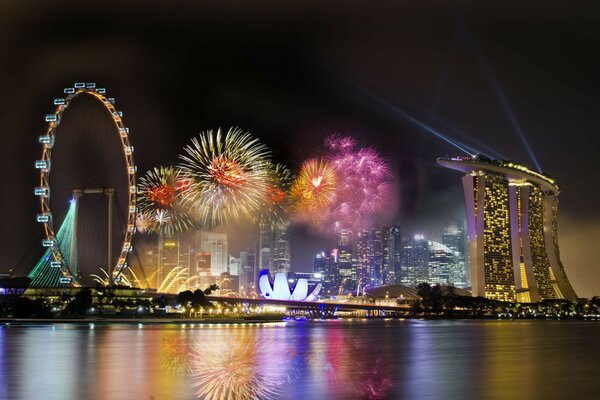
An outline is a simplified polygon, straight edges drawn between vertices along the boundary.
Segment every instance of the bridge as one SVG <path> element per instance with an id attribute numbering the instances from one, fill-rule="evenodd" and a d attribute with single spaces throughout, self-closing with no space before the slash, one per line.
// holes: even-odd
<path id="1" fill-rule="evenodd" d="M 247 309 L 249 306 L 260 306 L 268 305 L 281 306 L 285 307 L 289 310 L 305 311 L 313 318 L 334 318 L 339 311 L 346 312 L 365 311 L 368 316 L 403 315 L 409 313 L 411 306 L 408 304 L 401 304 L 393 305 L 369 303 L 338 302 L 334 301 L 308 301 L 286 300 L 279 300 L 260 298 L 245 298 L 207 295 L 206 299 L 211 302 L 224 303 L 235 305 L 241 305 Z"/>

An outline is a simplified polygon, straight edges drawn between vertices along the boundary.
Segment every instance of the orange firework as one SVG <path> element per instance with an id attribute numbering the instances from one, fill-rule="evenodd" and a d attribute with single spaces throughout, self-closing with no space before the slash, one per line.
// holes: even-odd
<path id="1" fill-rule="evenodd" d="M 185 211 L 181 206 L 181 191 L 180 187 L 182 178 L 179 171 L 172 167 L 161 167 L 150 169 L 140 180 L 138 188 L 138 202 L 140 209 L 137 224 L 140 231 L 152 232 L 157 231 L 170 235 L 174 233 L 184 231 L 192 225 L 189 217 Z"/>
<path id="2" fill-rule="evenodd" d="M 176 201 L 176 188 L 172 186 L 165 184 L 153 187 L 148 190 L 148 194 L 150 198 L 150 200 L 159 204 L 164 207 L 171 208 Z"/>
<path id="3" fill-rule="evenodd" d="M 243 170 L 239 163 L 234 160 L 229 159 L 223 156 L 219 156 L 210 161 L 209 170 L 215 181 L 222 185 L 230 187 L 238 186 L 244 184 L 246 178 Z"/>
<path id="4" fill-rule="evenodd" d="M 291 187 L 291 196 L 293 200 L 296 211 L 306 217 L 313 218 L 319 218 L 326 210 L 334 198 L 337 185 L 337 177 L 334 169 L 328 161 L 320 159 L 311 159 L 304 162 L 301 167 L 300 172 Z"/>

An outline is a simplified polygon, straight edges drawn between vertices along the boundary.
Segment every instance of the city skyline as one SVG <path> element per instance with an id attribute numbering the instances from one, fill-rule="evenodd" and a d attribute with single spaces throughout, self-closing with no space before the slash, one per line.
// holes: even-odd
<path id="1" fill-rule="evenodd" d="M 34 243 L 42 237 L 35 219 L 36 203 L 30 187 L 37 177 L 31 162 L 39 158 L 38 136 L 45 129 L 42 116 L 49 112 L 48 102 L 66 85 L 78 79 L 96 80 L 112 90 L 132 129 L 139 173 L 158 165 L 175 163 L 181 147 L 201 130 L 238 125 L 251 131 L 278 150 L 276 157 L 298 168 L 307 152 L 316 152 L 326 135 L 337 133 L 357 135 L 362 145 L 378 147 L 399 179 L 398 202 L 386 222 L 401 225 L 408 231 L 429 233 L 440 221 L 464 217 L 460 178 L 433 165 L 436 158 L 459 150 L 402 115 L 415 116 L 441 134 L 466 142 L 484 152 L 491 150 L 535 169 L 536 162 L 562 185 L 559 239 L 563 261 L 577 294 L 595 296 L 600 278 L 596 265 L 599 252 L 588 238 L 599 235 L 598 192 L 591 183 L 599 181 L 593 149 L 597 148 L 596 124 L 588 112 L 596 106 L 597 61 L 588 51 L 594 44 L 595 27 L 585 30 L 592 15 L 566 3 L 548 5 L 542 14 L 519 13 L 482 6 L 428 8 L 420 5 L 398 14 L 386 12 L 385 6 L 366 9 L 308 6 L 305 20 L 283 28 L 280 17 L 294 15 L 299 9 L 288 5 L 275 5 L 258 20 L 241 16 L 232 24 L 228 9 L 220 9 L 209 23 L 192 22 L 181 13 L 169 20 L 161 16 L 161 7 L 143 11 L 134 27 L 117 22 L 108 8 L 99 8 L 92 14 L 106 27 L 101 34 L 92 24 L 76 23 L 81 36 L 64 35 L 64 28 L 72 18 L 52 12 L 50 5 L 42 5 L 39 13 L 20 12 L 17 5 L 8 3 L 2 6 L 12 22 L 3 25 L 3 37 L 14 38 L 2 44 L 6 56 L 2 75 L 14 77 L 3 85 L 5 109 L 18 110 L 1 115 L 9 140 L 17 150 L 3 158 L 1 170 L 8 171 L 6 185 L 14 189 L 14 198 L 3 198 L 2 209 L 13 209 L 0 229 L 6 252 L 2 267 L 24 275 L 39 259 L 43 251 Z M 306 255 L 301 264 L 309 263 L 316 243 L 323 239 L 304 227 L 297 227 L 291 236 L 303 238 L 291 253 Z M 381 20 L 381 29 L 373 32 L 363 20 Z M 202 20 L 202 6 L 189 6 L 188 11 Z M 155 21 L 170 34 L 162 37 L 149 21 Z M 83 5 L 74 5 L 73 15 L 88 15 Z M 332 13 L 341 13 L 346 19 L 321 18 Z M 301 33 L 308 22 L 315 27 L 309 34 Z M 26 33 L 19 26 L 38 27 Z M 132 10 L 136 7 L 123 1 L 123 7 Z M 207 38 L 219 37 L 218 46 Z M 97 122 L 93 114 L 87 120 Z M 106 57 L 113 52 L 120 57 Z"/>
<path id="2" fill-rule="evenodd" d="M 36 2 L 1 0 L 0 5 L 0 126 L 2 130 L 0 251 L 0 399 L 339 400 L 599 399 L 600 257 L 600 170 L 598 159 L 600 120 L 600 7 L 589 1 L 466 0 L 288 1 L 87 2 L 79 0 Z"/>

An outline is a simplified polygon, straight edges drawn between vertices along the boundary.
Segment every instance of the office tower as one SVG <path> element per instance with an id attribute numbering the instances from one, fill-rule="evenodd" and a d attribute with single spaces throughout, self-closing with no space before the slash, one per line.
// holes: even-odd
<path id="1" fill-rule="evenodd" d="M 155 276 L 156 289 L 165 288 L 165 282 L 171 288 L 178 287 L 179 284 L 183 284 L 190 276 L 190 246 L 187 240 L 182 237 L 175 237 L 171 238 L 167 238 L 162 241 L 162 262 L 159 267 Z M 173 276 L 176 276 L 176 282 L 172 282 Z M 173 271 L 177 268 L 177 271 Z"/>
<path id="2" fill-rule="evenodd" d="M 410 238 L 403 238 L 401 242 L 402 244 L 400 275 L 400 283 L 409 286 L 414 286 L 420 283 L 428 281 L 428 270 L 429 248 L 427 240 L 425 240 L 424 236 L 417 234 Z"/>
<path id="3" fill-rule="evenodd" d="M 428 244 L 428 260 L 427 264 L 428 268 L 428 277 L 427 281 L 432 284 L 448 284 L 452 283 L 451 279 L 453 270 L 456 264 L 456 260 L 459 253 L 451 249 L 447 246 L 437 241 L 430 240 L 426 243 Z"/>
<path id="4" fill-rule="evenodd" d="M 438 159 L 440 165 L 466 173 L 462 180 L 465 198 L 470 257 L 472 292 L 474 296 L 482 296 L 493 299 L 509 301 L 534 302 L 546 299 L 573 299 L 577 297 L 567 277 L 560 259 L 557 234 L 557 213 L 559 189 L 554 180 L 543 174 L 532 171 L 526 167 L 509 161 L 493 160 L 479 156 Z"/>
<path id="5" fill-rule="evenodd" d="M 265 269 L 269 269 L 270 272 L 273 272 L 273 264 L 274 250 L 273 246 L 274 242 L 274 234 L 273 230 L 270 225 L 262 222 L 259 226 L 259 253 L 258 266 L 259 270 Z"/>
<path id="6" fill-rule="evenodd" d="M 466 250 L 466 239 L 464 225 L 464 221 L 453 221 L 451 222 L 445 222 L 444 225 L 442 237 L 442 243 L 456 253 L 455 262 L 450 275 L 450 282 L 456 286 L 465 288 L 470 286 L 470 273 Z"/>
<path id="7" fill-rule="evenodd" d="M 340 294 L 346 294 L 355 291 L 357 287 L 357 260 L 353 258 L 351 234 L 350 230 L 342 230 L 338 237 L 337 245 L 335 249 L 335 268 L 337 271 L 337 277 L 336 282 L 338 286 L 337 292 Z"/>
<path id="8" fill-rule="evenodd" d="M 240 253 L 240 263 L 242 271 L 242 275 L 240 278 L 240 292 L 245 294 L 247 296 L 256 293 L 256 281 L 258 274 L 256 255 L 256 252 L 254 248 L 248 248 Z"/>
<path id="9" fill-rule="evenodd" d="M 239 276 L 241 272 L 241 258 L 238 258 L 231 256 L 229 257 L 228 272 L 228 273 L 232 275 Z"/>
<path id="10" fill-rule="evenodd" d="M 388 226 L 383 228 L 382 233 L 382 284 L 393 284 L 399 282 L 400 270 L 401 241 L 400 232 L 400 226 Z"/>
<path id="11" fill-rule="evenodd" d="M 198 251 L 195 255 L 195 269 L 193 273 L 198 276 L 203 275 L 203 276 L 210 275 L 211 269 L 211 253 L 203 251 Z"/>
<path id="12" fill-rule="evenodd" d="M 227 268 L 229 263 L 229 255 L 228 250 L 227 235 L 222 233 L 204 232 L 198 232 L 197 239 L 200 245 L 200 251 L 210 253 L 210 261 L 211 265 L 210 272 L 211 275 L 218 276 L 223 272 L 227 272 Z"/>
<path id="13" fill-rule="evenodd" d="M 379 286 L 382 284 L 382 264 L 383 260 L 382 253 L 382 230 L 373 227 L 358 231 L 356 241 L 356 258 L 358 262 L 356 271 L 357 289 L 359 292 L 367 288 Z"/>
<path id="14" fill-rule="evenodd" d="M 290 270 L 291 261 L 290 252 L 290 230 L 286 228 L 276 228 L 274 234 L 274 245 L 273 266 L 274 272 L 283 272 L 288 273 Z"/>
<path id="15" fill-rule="evenodd" d="M 332 255 L 328 255 L 325 251 L 315 254 L 313 261 L 313 272 L 316 274 L 320 274 L 322 285 L 321 295 L 334 295 L 338 293 L 337 288 L 337 276 L 336 263 L 334 260 L 337 256 L 337 249 L 333 249 Z"/>

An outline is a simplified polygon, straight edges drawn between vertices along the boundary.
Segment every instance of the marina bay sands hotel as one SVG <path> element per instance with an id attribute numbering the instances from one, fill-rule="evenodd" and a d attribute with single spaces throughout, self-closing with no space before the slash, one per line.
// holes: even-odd
<path id="1" fill-rule="evenodd" d="M 472 295 L 505 301 L 536 302 L 546 299 L 577 299 L 576 295 L 567 277 L 560 259 L 557 235 L 557 214 L 559 190 L 554 180 L 543 174 L 538 173 L 518 164 L 509 161 L 491 160 L 481 156 L 470 157 L 441 158 L 436 161 L 442 166 L 467 173 L 462 179 L 465 199 L 471 267 Z"/>

